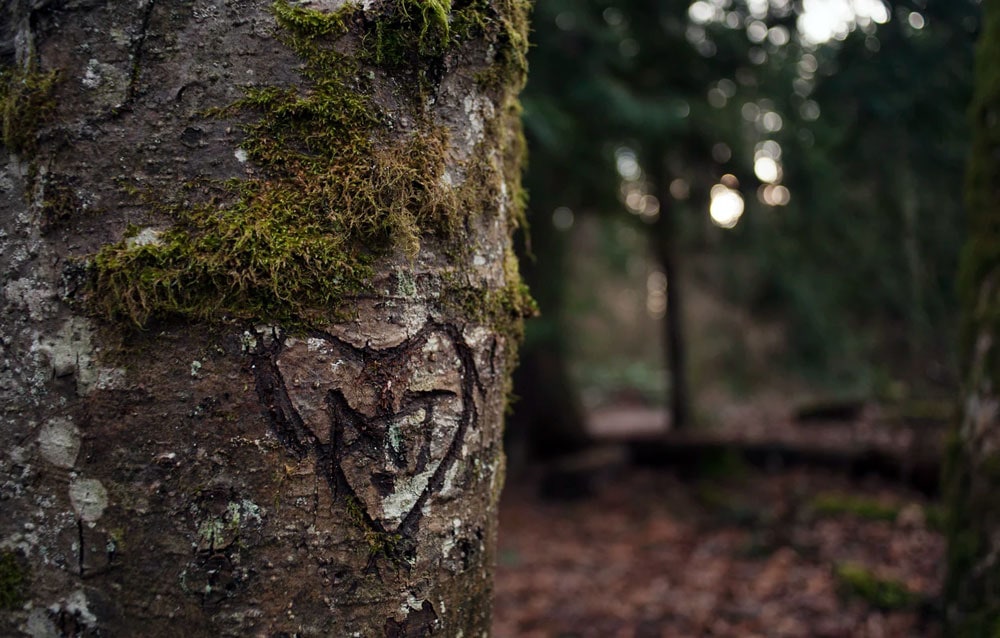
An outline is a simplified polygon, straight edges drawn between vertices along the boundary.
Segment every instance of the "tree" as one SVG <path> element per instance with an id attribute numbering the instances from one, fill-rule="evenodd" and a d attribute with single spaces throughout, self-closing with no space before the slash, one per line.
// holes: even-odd
<path id="1" fill-rule="evenodd" d="M 705 93 L 715 90 L 720 79 L 736 87 L 729 77 L 754 77 L 747 54 L 750 45 L 743 31 L 713 24 L 713 42 L 707 42 L 704 27 L 697 26 L 702 41 L 694 39 L 689 14 L 690 2 L 635 0 L 577 2 L 550 0 L 538 4 L 532 78 L 525 90 L 526 125 L 534 161 L 529 168 L 530 216 L 537 215 L 536 229 L 549 230 L 551 212 L 562 205 L 583 214 L 609 214 L 625 210 L 649 238 L 652 252 L 666 276 L 668 303 L 663 325 L 664 359 L 669 367 L 672 427 L 679 428 L 692 421 L 683 326 L 684 311 L 680 273 L 694 223 L 692 214 L 708 203 L 708 191 L 724 172 L 748 173 L 713 159 L 713 148 L 723 141 L 737 159 L 744 134 L 735 100 L 725 109 L 710 105 Z M 551 280 L 552 295 L 538 295 L 546 326 L 559 321 L 561 265 L 551 251 L 538 252 L 540 265 L 551 271 L 531 282 L 536 291 Z M 543 336 L 546 349 L 554 354 L 564 350 L 564 331 L 549 328 Z M 627 177 L 616 170 L 616 159 L 623 151 L 636 162 L 636 170 Z M 675 178 L 690 186 L 691 200 L 679 202 L 669 191 Z M 628 204 L 630 191 L 644 190 L 643 202 L 657 202 L 643 210 Z M 749 18 L 745 3 L 735 3 L 729 9 L 743 20 Z M 711 53 L 698 45 L 711 44 Z M 532 325 L 527 346 L 532 346 Z"/>
<path id="2" fill-rule="evenodd" d="M 7 2 L 2 5 L 0 101 L 6 162 L 2 171 L 3 364 L 0 368 L 3 440 L 0 533 L 0 633 L 42 635 L 480 635 L 489 631 L 497 498 L 503 482 L 502 419 L 522 316 L 531 310 L 509 243 L 522 218 L 518 91 L 524 79 L 527 1 L 517 0 L 415 0 L 297 4 L 251 0 L 228 4 Z"/>
<path id="3" fill-rule="evenodd" d="M 1000 467 L 1000 424 L 998 420 L 1000 361 L 997 285 L 1000 274 L 997 248 L 1000 237 L 1000 195 L 996 189 L 1000 179 L 1000 124 L 996 116 L 1000 101 L 997 63 L 1000 58 L 1000 3 L 992 0 L 983 3 L 983 25 L 976 54 L 974 91 L 970 112 L 973 140 L 966 181 L 966 199 L 969 235 L 962 257 L 960 287 L 962 314 L 960 357 L 965 375 L 961 406 L 961 417 L 949 447 L 945 482 L 950 509 L 948 536 L 948 575 L 945 588 L 946 616 L 949 636 L 988 636 L 1000 633 L 1000 564 L 998 558 L 1000 535 L 1000 510 L 995 499 Z"/>
<path id="4" fill-rule="evenodd" d="M 788 347 L 771 360 L 839 393 L 898 394 L 900 378 L 918 393 L 952 391 L 954 361 L 949 345 L 954 322 L 952 287 L 964 216 L 955 181 L 961 172 L 969 134 L 959 115 L 969 100 L 971 47 L 980 5 L 974 1 L 872 3 L 822 37 L 798 27 L 810 17 L 800 3 L 597 1 L 549 0 L 539 5 L 535 22 L 536 59 L 525 95 L 526 124 L 534 160 L 529 168 L 530 214 L 540 213 L 539 226 L 557 205 L 582 213 L 630 210 L 629 218 L 646 231 L 664 272 L 687 267 L 692 276 L 667 278 L 693 282 L 766 322 L 783 325 Z M 735 175 L 746 208 L 735 227 L 719 228 L 705 223 L 713 188 L 728 174 Z M 671 298 L 664 324 L 664 342 L 686 343 L 679 324 L 683 304 Z M 643 192 L 638 202 L 656 201 L 656 218 L 615 199 L 627 189 Z M 615 149 L 625 149 L 639 168 L 629 180 L 615 173 Z M 683 361 L 666 353 L 674 385 L 683 387 Z M 755 173 L 761 158 L 774 170 L 771 184 Z M 673 412 L 685 414 L 684 392 L 673 392 Z M 703 351 L 696 342 L 687 344 L 696 360 Z M 536 182 L 530 175 L 540 166 L 545 178 Z M 683 292 L 681 286 L 667 286 L 667 295 Z M 543 314 L 555 314 L 540 298 Z"/>
<path id="5" fill-rule="evenodd" d="M 791 202 L 776 215 L 754 210 L 751 218 L 761 221 L 748 247 L 761 267 L 760 284 L 747 291 L 753 304 L 773 311 L 778 306 L 789 319 L 792 349 L 812 371 L 823 370 L 829 381 L 859 390 L 881 377 L 907 380 L 917 393 L 952 386 L 955 270 L 965 222 L 959 187 L 970 136 L 962 114 L 968 104 L 971 85 L 972 47 L 980 10 L 978 4 L 966 1 L 945 3 L 895 2 L 892 16 L 883 24 L 867 24 L 838 41 L 803 52 L 791 99 L 778 103 L 785 125 L 776 138 L 783 150 L 783 181 L 791 191 Z"/>

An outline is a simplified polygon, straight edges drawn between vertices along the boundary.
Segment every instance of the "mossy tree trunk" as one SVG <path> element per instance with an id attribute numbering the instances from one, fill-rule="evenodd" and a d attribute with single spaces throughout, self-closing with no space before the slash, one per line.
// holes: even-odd
<path id="1" fill-rule="evenodd" d="M 509 243 L 522 217 L 518 91 L 523 83 L 527 0 L 226 1 L 141 0 L 136 2 L 6 2 L 0 32 L 0 106 L 5 164 L 0 168 L 1 392 L 3 445 L 0 451 L 0 635 L 479 636 L 489 633 L 497 499 L 503 482 L 502 421 L 522 317 L 531 310 Z"/>
<path id="2" fill-rule="evenodd" d="M 970 233 L 963 255 L 960 284 L 963 317 L 961 355 L 966 376 L 962 396 L 962 416 L 950 444 L 946 468 L 946 489 L 950 507 L 948 565 L 945 599 L 949 637 L 1000 636 L 1000 501 L 997 496 L 1000 486 L 1000 309 L 1000 0 L 986 0 L 983 4 L 984 20 L 977 53 L 974 96 L 971 110 L 973 143 L 966 184 L 966 198 Z"/>

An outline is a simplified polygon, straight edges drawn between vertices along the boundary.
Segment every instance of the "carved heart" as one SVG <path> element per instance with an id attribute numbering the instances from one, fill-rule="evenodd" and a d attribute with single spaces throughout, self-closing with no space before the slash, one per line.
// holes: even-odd
<path id="1" fill-rule="evenodd" d="M 462 391 L 463 363 L 455 343 L 446 333 L 429 329 L 386 349 L 360 348 L 331 335 L 303 340 L 289 339 L 275 361 L 292 406 L 320 446 L 328 446 L 345 479 L 373 520 L 379 521 L 386 530 L 393 531 L 410 515 L 447 457 L 463 421 L 466 407 Z"/>

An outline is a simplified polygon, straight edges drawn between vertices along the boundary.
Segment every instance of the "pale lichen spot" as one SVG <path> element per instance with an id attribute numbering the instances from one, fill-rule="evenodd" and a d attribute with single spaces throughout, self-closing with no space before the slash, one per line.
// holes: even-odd
<path id="1" fill-rule="evenodd" d="M 416 283 L 412 275 L 408 272 L 404 270 L 397 270 L 397 294 L 402 297 L 415 297 L 417 293 Z"/>
<path id="2" fill-rule="evenodd" d="M 440 178 L 439 183 L 442 187 L 449 188 L 454 185 L 454 180 L 452 176 L 450 171 L 446 168 L 442 173 Z"/>
<path id="3" fill-rule="evenodd" d="M 253 354 L 256 350 L 257 341 L 255 335 L 248 331 L 244 331 L 240 338 L 243 353 Z"/>
<path id="4" fill-rule="evenodd" d="M 81 446 L 81 437 L 79 429 L 70 418 L 57 417 L 52 419 L 42 426 L 38 437 L 39 451 L 44 459 L 57 467 L 70 468 L 75 464 Z"/>
<path id="5" fill-rule="evenodd" d="M 21 278 L 8 282 L 4 288 L 4 295 L 12 306 L 25 309 L 32 320 L 41 321 L 52 312 L 58 296 L 53 287 L 31 278 Z"/>
<path id="6" fill-rule="evenodd" d="M 485 123 L 493 117 L 494 111 L 493 102 L 484 96 L 468 95 L 463 99 L 463 104 L 468 120 L 468 127 L 465 133 L 467 147 L 470 153 L 485 136 Z"/>
<path id="7" fill-rule="evenodd" d="M 237 148 L 234 152 L 235 159 L 241 163 L 246 163 L 248 159 L 248 155 L 246 151 L 242 148 Z"/>
<path id="8" fill-rule="evenodd" d="M 34 607 L 30 612 L 26 621 L 21 629 L 24 633 L 32 638 L 57 638 L 61 635 L 59 630 L 51 619 L 47 610 L 40 607 Z"/>
<path id="9" fill-rule="evenodd" d="M 319 338 L 311 337 L 306 340 L 307 348 L 308 352 L 323 352 L 329 349 L 329 344 L 325 339 Z"/>
<path id="10" fill-rule="evenodd" d="M 84 76 L 81 80 L 81 84 L 86 88 L 91 89 L 95 89 L 101 84 L 101 77 L 99 73 L 100 65 L 99 61 L 93 58 L 89 60 Z"/>
<path id="11" fill-rule="evenodd" d="M 162 242 L 161 237 L 163 230 L 150 227 L 146 227 L 133 236 L 126 238 L 125 242 L 127 247 L 132 248 L 154 245 L 160 245 Z"/>
<path id="12" fill-rule="evenodd" d="M 76 374 L 77 390 L 78 395 L 87 395 L 95 390 L 112 389 L 120 386 L 125 378 L 124 370 L 117 368 L 104 368 L 97 365 L 93 343 L 93 329 L 89 321 L 81 317 L 73 317 L 66 321 L 55 333 L 47 335 L 39 335 L 31 347 L 32 353 L 45 359 L 51 368 L 53 377 L 64 377 Z"/>
<path id="13" fill-rule="evenodd" d="M 63 607 L 68 612 L 71 617 L 75 617 L 83 621 L 83 625 L 92 627 L 97 624 L 97 617 L 89 610 L 88 601 L 83 589 L 75 591 L 68 596 Z"/>
<path id="14" fill-rule="evenodd" d="M 259 528 L 263 523 L 264 510 L 248 498 L 243 500 L 229 502 L 224 514 L 202 521 L 197 530 L 197 540 L 191 545 L 200 551 L 213 551 L 227 548 L 238 540 L 241 530 L 248 528 Z"/>
<path id="15" fill-rule="evenodd" d="M 88 523 L 94 523 L 102 516 L 108 504 L 108 494 L 106 489 L 99 480 L 78 478 L 69 484 L 69 495 L 72 506 L 78 517 Z"/>
<path id="16" fill-rule="evenodd" d="M 433 473 L 433 469 L 415 474 L 411 477 L 401 477 L 397 479 L 396 484 L 397 489 L 382 500 L 383 519 L 391 523 L 393 527 L 398 526 L 413 507 L 415 503 L 426 488 Z"/>
<path id="17" fill-rule="evenodd" d="M 401 604 L 400 609 L 404 616 L 409 614 L 411 610 L 419 610 L 423 607 L 424 600 L 419 599 L 411 592 L 407 592 L 407 600 Z"/>
<path id="18" fill-rule="evenodd" d="M 452 463 L 445 473 L 444 478 L 443 485 L 439 493 L 439 497 L 447 499 L 457 497 L 460 493 L 460 486 L 456 485 L 456 481 L 460 468 L 459 463 Z"/>
<path id="19" fill-rule="evenodd" d="M 104 107 L 120 107 L 126 100 L 130 80 L 129 73 L 111 64 L 103 63 L 92 57 L 88 62 L 81 81 L 83 87 L 95 93 L 97 101 Z"/>

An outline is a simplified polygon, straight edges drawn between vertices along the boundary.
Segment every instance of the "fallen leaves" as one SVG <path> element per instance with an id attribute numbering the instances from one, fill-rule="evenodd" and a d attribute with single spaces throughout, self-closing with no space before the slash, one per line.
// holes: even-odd
<path id="1" fill-rule="evenodd" d="M 854 483 L 835 474 L 806 469 L 684 482 L 667 472 L 630 469 L 588 501 L 568 503 L 542 502 L 529 482 L 509 486 L 501 506 L 500 559 L 497 572 L 494 634 L 497 638 L 560 637 L 681 637 L 686 636 L 895 637 L 939 635 L 936 619 L 925 613 L 941 585 L 944 540 L 920 514 L 930 505 L 921 495 L 873 481 Z M 886 605 L 867 594 L 886 590 L 907 604 Z M 855 587 L 845 585 L 845 568 L 855 578 Z M 826 506 L 819 515 L 812 506 L 818 497 Z M 899 513 L 895 517 L 867 515 L 874 511 Z M 844 496 L 837 504 L 829 495 Z"/>

